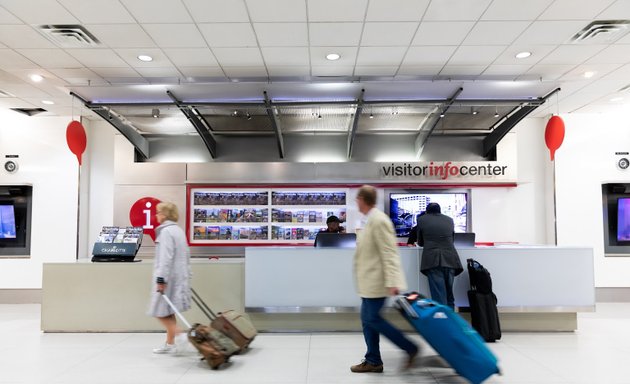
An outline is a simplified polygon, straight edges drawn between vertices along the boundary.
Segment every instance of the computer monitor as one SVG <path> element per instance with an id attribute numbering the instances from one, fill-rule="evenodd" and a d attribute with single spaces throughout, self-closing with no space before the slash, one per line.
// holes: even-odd
<path id="1" fill-rule="evenodd" d="M 341 248 L 356 248 L 356 234 L 352 233 L 333 233 L 321 232 L 316 235 L 314 246 L 318 248 L 330 247 Z"/>
<path id="2" fill-rule="evenodd" d="M 475 233 L 469 232 L 456 233 L 458 232 L 454 233 L 454 246 L 457 248 L 467 248 L 474 247 L 475 245 Z"/>

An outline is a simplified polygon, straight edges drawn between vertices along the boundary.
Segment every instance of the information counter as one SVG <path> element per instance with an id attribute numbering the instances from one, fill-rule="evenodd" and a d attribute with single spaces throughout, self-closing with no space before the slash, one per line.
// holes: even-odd
<path id="1" fill-rule="evenodd" d="M 194 259 L 192 264 L 193 286 L 215 311 L 234 309 L 247 312 L 260 331 L 360 331 L 358 311 L 360 301 L 355 292 L 352 270 L 353 249 L 325 249 L 305 247 L 250 247 L 245 250 L 245 258 L 221 260 Z M 492 274 L 494 290 L 498 298 L 502 326 L 505 331 L 571 331 L 577 329 L 577 312 L 594 310 L 595 304 L 592 249 L 561 247 L 484 247 L 458 250 L 464 266 L 467 258 L 474 258 L 488 268 Z M 151 281 L 152 263 L 150 259 L 139 263 L 45 263 L 43 271 L 42 314 L 41 329 L 47 332 L 137 332 L 162 330 L 158 322 L 145 314 L 153 285 Z M 421 249 L 404 247 L 400 251 L 409 289 L 429 294 L 427 279 L 418 271 Z M 454 280 L 456 304 L 466 318 L 468 279 L 466 270 Z M 199 310 L 195 308 L 185 314 L 190 322 L 208 322 Z M 386 316 L 401 327 L 409 329 L 400 315 L 390 308 Z"/>

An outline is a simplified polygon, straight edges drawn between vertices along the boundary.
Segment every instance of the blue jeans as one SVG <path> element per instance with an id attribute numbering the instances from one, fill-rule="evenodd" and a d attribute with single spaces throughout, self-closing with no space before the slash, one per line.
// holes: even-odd
<path id="1" fill-rule="evenodd" d="M 385 298 L 362 298 L 361 311 L 361 318 L 364 337 L 367 347 L 367 351 L 365 355 L 365 361 L 370 364 L 375 365 L 379 365 L 383 364 L 380 353 L 379 340 L 379 334 L 382 334 L 400 348 L 410 354 L 414 353 L 419 350 L 417 346 L 403 335 L 403 333 L 381 317 L 380 311 L 385 302 Z"/>
<path id="2" fill-rule="evenodd" d="M 428 279 L 431 296 L 433 300 L 441 304 L 446 305 L 454 309 L 453 283 L 455 270 L 451 268 L 443 267 L 437 267 L 428 270 L 426 274 Z"/>

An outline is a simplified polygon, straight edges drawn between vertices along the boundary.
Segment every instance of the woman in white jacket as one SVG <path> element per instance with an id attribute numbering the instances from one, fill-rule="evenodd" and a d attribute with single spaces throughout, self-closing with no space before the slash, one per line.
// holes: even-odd
<path id="1" fill-rule="evenodd" d="M 179 331 L 177 327 L 176 318 L 172 310 L 161 296 L 165 293 L 180 312 L 190 309 L 190 279 L 191 275 L 190 264 L 190 253 L 184 231 L 176 223 L 179 217 L 177 207 L 172 203 L 162 202 L 157 205 L 156 219 L 160 225 L 156 228 L 156 250 L 153 273 L 153 281 L 156 285 L 152 295 L 148 314 L 157 318 L 167 331 L 166 343 L 162 346 L 153 350 L 154 353 L 172 353 L 176 351 L 175 339 Z"/>

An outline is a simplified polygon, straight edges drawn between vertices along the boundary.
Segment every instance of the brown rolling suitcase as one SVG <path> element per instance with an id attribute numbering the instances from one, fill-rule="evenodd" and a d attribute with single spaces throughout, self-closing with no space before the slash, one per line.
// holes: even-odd
<path id="1" fill-rule="evenodd" d="M 221 312 L 216 315 L 205 303 L 194 289 L 191 289 L 193 301 L 197 304 L 211 321 L 211 326 L 225 334 L 237 344 L 242 349 L 246 349 L 253 340 L 257 334 L 257 331 L 251 322 L 242 314 L 236 311 L 232 310 Z"/>

